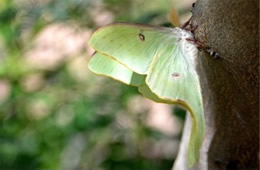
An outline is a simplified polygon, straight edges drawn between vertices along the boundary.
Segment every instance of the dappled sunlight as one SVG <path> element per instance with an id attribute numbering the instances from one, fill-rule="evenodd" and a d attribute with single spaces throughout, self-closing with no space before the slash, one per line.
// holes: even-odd
<path id="1" fill-rule="evenodd" d="M 144 122 L 149 126 L 169 136 L 176 136 L 180 134 L 182 127 L 182 123 L 172 112 L 172 106 L 165 104 L 156 103 L 148 99 L 147 99 L 140 95 L 138 95 L 131 98 L 130 99 L 128 103 L 128 107 L 131 112 L 133 112 L 133 114 L 137 113 L 142 114 L 142 113 L 147 112 L 147 116 L 144 118 Z"/>
<path id="2" fill-rule="evenodd" d="M 26 56 L 27 63 L 38 69 L 54 69 L 64 62 L 69 60 L 73 57 L 80 54 L 80 53 L 84 52 L 90 32 L 81 30 L 71 23 L 66 24 L 55 24 L 48 26 L 42 31 L 36 39 L 32 46 L 32 49 L 29 50 Z"/>
<path id="3" fill-rule="evenodd" d="M 89 79 L 89 77 L 88 77 L 90 73 L 87 66 L 88 64 L 86 56 L 77 56 L 79 57 L 75 58 L 68 63 L 68 67 L 67 67 L 69 72 L 73 78 L 80 82 L 88 81 Z"/>
<path id="4" fill-rule="evenodd" d="M 146 157 L 152 158 L 155 159 L 161 158 L 163 157 L 170 160 L 173 158 L 171 157 L 176 157 L 178 150 L 179 142 L 178 140 L 170 139 L 166 139 L 156 140 L 147 138 L 142 144 L 140 147 L 142 155 L 143 155 Z"/>
<path id="5" fill-rule="evenodd" d="M 81 157 L 81 155 L 85 148 L 87 144 L 85 141 L 84 136 L 84 134 L 75 134 L 71 139 L 68 144 L 66 148 L 63 151 L 61 159 L 61 166 L 63 170 L 68 170 L 75 169 L 77 168 L 79 163 L 80 163 Z"/>
<path id="6" fill-rule="evenodd" d="M 38 90 L 43 87 L 45 83 L 46 83 L 42 74 L 40 73 L 31 73 L 33 74 L 29 74 L 26 76 L 21 80 L 21 84 L 24 89 L 25 90 L 29 92 L 37 91 Z"/>
<path id="7" fill-rule="evenodd" d="M 5 102 L 3 101 L 7 100 L 7 99 L 10 95 L 11 89 L 10 85 L 11 86 L 10 82 L 7 80 L 0 80 L 0 103 Z"/>
<path id="8" fill-rule="evenodd" d="M 94 20 L 97 26 L 102 26 L 112 23 L 114 20 L 114 15 L 113 13 L 109 11 L 105 11 L 103 8 L 99 7 L 91 9 L 90 13 Z"/>
<path id="9" fill-rule="evenodd" d="M 179 119 L 175 116 L 172 113 L 172 107 L 168 105 L 164 104 L 153 103 L 152 107 L 150 111 L 146 121 L 148 125 L 152 127 L 157 129 L 166 135 L 172 136 L 176 136 L 180 134 L 181 130 L 181 123 Z"/>
<path id="10" fill-rule="evenodd" d="M 135 96 L 130 97 L 128 103 L 128 107 L 129 111 L 133 113 L 134 114 L 140 113 L 138 114 L 145 112 L 150 111 L 154 103 L 154 102 L 150 100 L 145 98 L 140 94 Z"/>
<path id="11" fill-rule="evenodd" d="M 27 110 L 27 115 L 28 119 L 35 120 L 39 120 L 44 118 L 48 116 L 51 112 L 50 107 L 47 102 L 49 101 L 47 101 L 42 99 L 38 99 L 36 100 L 28 101 Z"/>
<path id="12" fill-rule="evenodd" d="M 55 116 L 55 120 L 58 126 L 65 127 L 70 124 L 71 124 L 73 120 L 75 117 L 75 113 L 72 107 L 73 106 L 64 106 L 66 107 L 62 107 L 58 110 L 56 115 Z"/>
<path id="13" fill-rule="evenodd" d="M 119 126 L 126 129 L 134 129 L 136 127 L 136 123 L 135 121 L 130 115 L 126 114 L 125 115 L 125 111 L 120 111 L 122 112 L 118 112 L 116 115 L 116 121 Z"/>

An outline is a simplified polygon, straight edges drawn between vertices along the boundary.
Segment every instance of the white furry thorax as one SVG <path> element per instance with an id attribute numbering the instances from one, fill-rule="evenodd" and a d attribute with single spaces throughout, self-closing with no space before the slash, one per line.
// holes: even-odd
<path id="1" fill-rule="evenodd" d="M 191 61 L 193 66 L 195 67 L 197 62 L 198 49 L 195 43 L 191 41 L 186 40 L 187 38 L 190 39 L 194 39 L 194 37 L 192 33 L 183 29 L 179 28 L 180 27 L 175 27 L 173 30 L 174 33 L 177 38 L 177 40 L 180 46 L 184 52 L 184 54 L 188 56 L 190 61 Z"/>

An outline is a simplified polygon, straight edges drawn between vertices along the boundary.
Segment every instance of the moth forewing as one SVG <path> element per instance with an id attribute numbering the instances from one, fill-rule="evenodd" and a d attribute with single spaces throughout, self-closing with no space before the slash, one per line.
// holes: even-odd
<path id="1" fill-rule="evenodd" d="M 126 66 L 135 72 L 143 75 L 147 74 L 148 70 L 153 59 L 157 51 L 161 44 L 164 44 L 164 41 L 169 38 L 175 41 L 174 33 L 173 28 L 158 27 L 141 25 L 131 24 L 113 24 L 108 26 L 103 27 L 93 33 L 89 40 L 89 45 L 97 51 L 112 57 L 120 63 Z"/>

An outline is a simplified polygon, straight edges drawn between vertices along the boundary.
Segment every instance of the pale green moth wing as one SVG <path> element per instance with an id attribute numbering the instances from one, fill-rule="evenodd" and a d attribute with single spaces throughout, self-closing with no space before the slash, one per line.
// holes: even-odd
<path id="1" fill-rule="evenodd" d="M 124 83 L 128 85 L 137 86 L 141 86 L 139 85 L 145 84 L 145 75 L 140 75 L 134 72 L 127 68 L 123 65 L 117 62 L 117 61 L 110 57 L 105 55 L 98 52 L 96 52 L 93 56 L 88 65 L 88 68 L 93 72 L 97 74 L 109 77 Z"/>
<path id="2" fill-rule="evenodd" d="M 168 36 L 172 34 L 173 28 L 160 27 L 156 27 L 143 25 L 118 23 L 106 26 L 99 29 L 93 33 L 89 40 L 89 45 L 93 48 L 98 52 L 105 54 L 112 57 L 120 63 L 124 65 L 139 74 L 147 74 L 149 68 L 152 61 L 156 54 L 157 49 L 161 47 L 169 37 L 172 42 L 176 41 L 176 36 Z"/>
<path id="3" fill-rule="evenodd" d="M 112 58 L 103 54 L 96 52 L 92 57 L 88 65 L 88 67 L 92 72 L 96 74 L 101 75 L 112 78 L 128 85 L 137 86 L 139 91 L 143 96 L 152 100 L 159 103 L 166 103 L 170 104 L 168 100 L 163 100 L 157 97 L 149 88 L 145 83 L 145 81 L 146 75 L 140 75 L 132 71 L 116 61 Z"/>
<path id="4" fill-rule="evenodd" d="M 146 85 L 139 83 L 139 91 L 146 97 L 158 102 L 173 104 L 179 104 L 185 107 L 191 114 L 193 118 L 192 132 L 188 152 L 188 157 L 189 165 L 191 166 L 199 160 L 199 151 L 204 137 L 205 129 L 205 122 L 203 112 L 203 108 L 200 85 L 198 76 L 195 70 L 195 58 L 197 54 L 197 50 L 195 46 L 185 39 L 188 38 L 193 38 L 192 34 L 179 28 L 165 28 L 131 24 L 113 24 L 99 29 L 90 38 L 89 43 L 97 52 L 105 56 L 109 56 L 116 64 L 117 67 L 119 62 L 124 69 L 138 73 L 137 75 L 146 75 Z M 109 67 L 110 71 L 108 73 L 103 66 L 99 66 L 103 73 L 99 73 L 130 84 L 128 76 L 127 81 L 123 80 Z"/>
<path id="5" fill-rule="evenodd" d="M 195 45 L 186 40 L 186 38 L 192 38 L 192 36 L 189 32 L 182 30 L 178 28 L 174 28 L 180 33 L 178 33 L 178 41 L 170 43 L 165 44 L 163 48 L 158 49 L 156 56 L 151 64 L 148 74 L 146 78 L 146 83 L 154 94 L 155 94 L 160 98 L 168 101 L 173 103 L 177 103 L 183 106 L 188 109 L 191 114 L 193 118 L 192 132 L 189 145 L 188 154 L 188 158 L 190 166 L 199 161 L 199 152 L 204 138 L 205 132 L 205 124 L 202 99 L 199 79 L 197 73 L 195 69 L 195 58 L 197 55 L 197 49 Z"/>
<path id="6" fill-rule="evenodd" d="M 154 101 L 158 103 L 162 103 L 173 104 L 172 102 L 168 100 L 164 100 L 160 98 L 150 90 L 150 88 L 146 85 L 148 84 L 144 84 L 138 87 L 138 91 L 145 97 Z"/>

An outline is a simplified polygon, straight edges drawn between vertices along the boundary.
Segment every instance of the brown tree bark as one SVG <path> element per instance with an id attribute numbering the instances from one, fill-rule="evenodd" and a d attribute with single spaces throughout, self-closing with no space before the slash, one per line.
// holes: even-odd
<path id="1" fill-rule="evenodd" d="M 195 32 L 195 36 L 198 40 L 203 41 L 208 46 L 213 48 L 222 57 L 217 60 L 210 56 L 207 52 L 203 51 L 199 54 L 197 70 L 200 76 L 203 96 L 207 128 L 206 137 L 201 149 L 201 158 L 199 163 L 192 168 L 188 168 L 186 153 L 187 155 L 188 142 L 191 126 L 190 117 L 186 122 L 182 140 L 180 150 L 173 169 L 176 170 L 186 170 L 190 169 L 197 170 L 251 170 L 259 168 L 259 69 L 259 4 L 258 0 L 197 0 L 193 12 L 192 25 L 198 25 L 198 29 Z"/>

